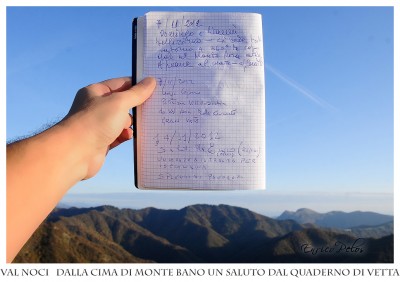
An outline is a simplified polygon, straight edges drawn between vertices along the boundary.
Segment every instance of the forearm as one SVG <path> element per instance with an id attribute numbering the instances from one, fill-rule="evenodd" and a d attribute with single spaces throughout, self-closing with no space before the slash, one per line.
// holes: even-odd
<path id="1" fill-rule="evenodd" d="M 113 79 L 90 85 L 79 90 L 69 112 L 63 121 L 44 132 L 31 138 L 7 146 L 7 261 L 11 262 L 20 249 L 67 191 L 80 180 L 89 178 L 95 175 L 102 166 L 108 150 L 130 139 L 133 134 L 131 127 L 133 121 L 128 113 L 131 108 L 141 104 L 151 95 L 156 85 L 155 79 L 147 78 L 132 87 L 130 77 Z"/>
<path id="2" fill-rule="evenodd" d="M 85 161 L 85 151 L 82 146 L 83 142 L 78 138 L 76 132 L 79 128 L 66 123 L 57 125 L 38 135 L 7 146 L 7 261 L 11 262 L 20 249 L 35 230 L 57 204 L 58 202 L 69 189 L 86 175 L 87 165 Z"/>

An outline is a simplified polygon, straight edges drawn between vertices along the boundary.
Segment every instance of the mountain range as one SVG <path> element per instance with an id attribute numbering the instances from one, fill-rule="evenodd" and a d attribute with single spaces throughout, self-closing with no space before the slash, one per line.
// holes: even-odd
<path id="1" fill-rule="evenodd" d="M 170 263 L 229 263 L 302 262 L 378 262 L 382 263 L 393 262 L 393 233 L 373 238 L 362 238 L 348 230 L 317 227 L 314 223 L 303 224 L 291 219 L 275 219 L 258 214 L 247 209 L 225 205 L 212 206 L 199 204 L 186 207 L 179 210 L 165 210 L 154 208 L 147 208 L 138 210 L 128 209 L 120 209 L 110 206 L 103 206 L 91 208 L 79 208 L 55 209 L 36 231 L 13 262 L 22 263 L 52 262 L 57 263 L 85 262 L 108 263 L 140 263 L 147 262 Z M 341 246 L 352 247 L 356 246 L 359 251 L 351 253 L 339 250 Z M 333 250 L 329 253 L 318 252 L 318 249 L 329 247 Z"/>
<path id="2" fill-rule="evenodd" d="M 356 211 L 348 213 L 340 211 L 334 211 L 326 213 L 319 213 L 310 209 L 302 208 L 294 212 L 290 211 L 286 211 L 281 214 L 277 219 L 282 220 L 286 220 L 290 219 L 295 221 L 301 224 L 310 223 L 314 224 L 320 227 L 339 228 L 350 228 L 372 226 L 380 225 L 388 223 L 393 222 L 393 216 L 380 214 L 379 213 L 369 212 Z"/>

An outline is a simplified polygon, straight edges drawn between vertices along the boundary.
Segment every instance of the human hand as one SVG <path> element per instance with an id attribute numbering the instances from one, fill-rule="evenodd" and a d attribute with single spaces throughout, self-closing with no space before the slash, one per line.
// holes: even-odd
<path id="1" fill-rule="evenodd" d="M 79 90 L 68 114 L 60 123 L 62 125 L 70 126 L 74 135 L 82 142 L 82 152 L 83 163 L 87 164 L 83 179 L 87 179 L 95 175 L 101 167 L 109 150 L 132 138 L 133 132 L 130 127 L 132 124 L 132 118 L 129 113 L 130 109 L 141 104 L 150 97 L 156 85 L 156 80 L 153 78 L 146 78 L 132 87 L 130 78 L 125 77 L 108 80 L 90 85 Z"/>
<path id="2" fill-rule="evenodd" d="M 70 188 L 80 180 L 89 178 L 95 175 L 103 164 L 108 150 L 131 138 L 133 134 L 131 127 L 132 118 L 129 114 L 130 109 L 144 102 L 152 93 L 156 85 L 155 78 L 147 78 L 132 87 L 130 78 L 116 78 L 87 86 L 78 91 L 72 106 L 68 114 L 61 122 L 37 135 L 7 145 L 7 262 L 11 262 L 33 232 L 56 205 Z"/>

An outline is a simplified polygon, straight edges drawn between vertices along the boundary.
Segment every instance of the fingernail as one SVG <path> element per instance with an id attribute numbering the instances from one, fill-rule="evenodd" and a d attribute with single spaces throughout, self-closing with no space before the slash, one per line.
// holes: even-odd
<path id="1" fill-rule="evenodd" d="M 147 77 L 143 79 L 140 83 L 141 83 L 145 86 L 149 86 L 154 84 L 155 79 L 152 77 Z"/>

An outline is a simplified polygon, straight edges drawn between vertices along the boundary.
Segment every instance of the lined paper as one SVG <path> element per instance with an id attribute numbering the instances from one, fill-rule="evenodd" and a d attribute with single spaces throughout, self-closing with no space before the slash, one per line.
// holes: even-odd
<path id="1" fill-rule="evenodd" d="M 157 79 L 157 87 L 153 96 L 141 106 L 139 119 L 140 123 L 140 163 L 140 187 L 151 189 L 213 189 L 217 190 L 236 189 L 265 189 L 265 97 L 264 66 L 261 16 L 257 14 L 243 13 L 216 13 L 152 12 L 145 15 L 143 44 L 143 77 L 152 76 Z"/>

